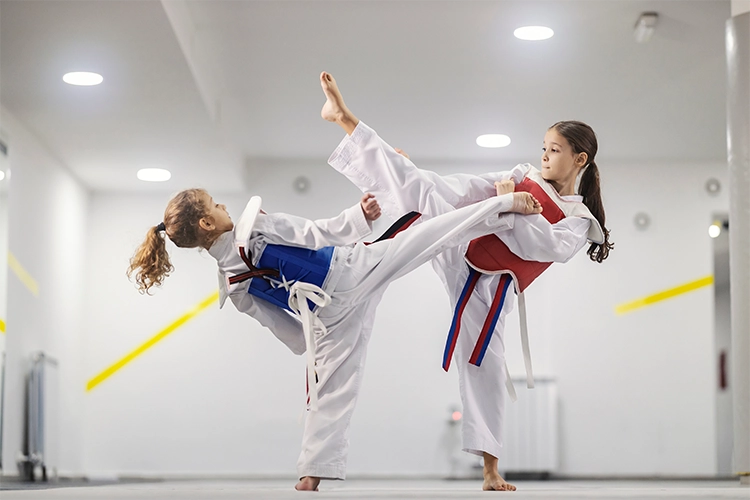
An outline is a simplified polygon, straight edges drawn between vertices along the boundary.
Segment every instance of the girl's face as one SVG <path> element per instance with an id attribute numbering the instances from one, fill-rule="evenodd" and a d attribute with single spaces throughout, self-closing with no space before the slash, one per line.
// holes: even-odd
<path id="1" fill-rule="evenodd" d="M 551 183 L 568 184 L 574 181 L 581 168 L 587 164 L 587 153 L 580 153 L 576 154 L 566 139 L 554 129 L 550 129 L 545 134 L 541 159 L 542 173 L 543 178 Z"/>
<path id="2" fill-rule="evenodd" d="M 230 231 L 235 227 L 226 209 L 226 206 L 222 204 L 217 204 L 210 195 L 206 194 L 204 201 L 209 209 L 208 216 L 200 220 L 213 226 L 210 230 L 222 233 Z"/>

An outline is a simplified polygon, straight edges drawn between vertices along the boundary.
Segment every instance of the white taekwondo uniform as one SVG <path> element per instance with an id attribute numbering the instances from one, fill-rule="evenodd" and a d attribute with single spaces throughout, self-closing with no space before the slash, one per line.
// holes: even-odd
<path id="1" fill-rule="evenodd" d="M 479 175 L 461 174 L 442 176 L 427 170 L 418 169 L 410 160 L 399 154 L 361 121 L 350 136 L 345 137 L 329 159 L 329 164 L 349 178 L 357 187 L 376 196 L 385 215 L 393 220 L 410 211 L 422 212 L 424 224 L 429 219 L 496 196 L 495 181 L 513 179 L 517 185 L 532 167 L 528 164 L 520 165 L 510 171 Z M 502 445 L 501 431 L 503 418 L 506 377 L 503 334 L 505 317 L 513 307 L 514 297 L 511 292 L 506 295 L 480 367 L 468 363 L 500 284 L 505 275 L 496 274 L 479 276 L 473 295 L 464 306 L 461 331 L 454 355 L 459 372 L 460 391 L 463 406 L 462 433 L 464 451 L 479 455 L 486 452 L 498 458 Z M 510 214 L 512 230 L 496 231 L 495 235 L 516 255 L 526 260 L 542 262 L 567 262 L 585 245 L 589 236 L 598 241 L 601 236 L 589 219 L 581 217 L 567 217 L 552 225 L 540 214 L 520 216 Z M 449 292 L 452 307 L 456 307 L 470 272 L 464 257 L 469 245 L 465 244 L 449 249 L 436 257 L 431 264 Z M 582 202 L 582 196 L 560 197 L 563 202 Z"/>
<path id="2" fill-rule="evenodd" d="M 482 235 L 511 228 L 512 218 L 502 214 L 512 207 L 513 197 L 509 194 L 444 214 L 398 234 L 393 238 L 369 244 L 350 244 L 370 232 L 358 206 L 349 209 L 334 219 L 313 222 L 302 218 L 283 214 L 259 214 L 260 202 L 250 211 L 252 200 L 233 230 L 219 237 L 208 251 L 218 262 L 221 304 L 229 296 L 237 309 L 254 317 L 267 327 L 297 355 L 306 350 L 305 330 L 299 316 L 314 322 L 313 362 L 315 374 L 307 380 L 311 386 L 316 378 L 317 411 L 307 412 L 301 452 L 298 463 L 298 475 L 338 479 L 345 478 L 349 425 L 361 383 L 367 346 L 372 328 L 376 306 L 389 283 L 427 262 L 446 249 L 465 244 Z M 330 262 L 330 271 L 317 291 L 319 297 L 330 297 L 325 307 L 314 307 L 313 311 L 301 311 L 298 317 L 281 308 L 248 293 L 250 280 L 231 284 L 231 278 L 248 272 L 248 266 L 238 251 L 239 244 L 247 248 L 252 266 L 257 266 L 268 244 L 315 249 L 336 244 Z M 237 235 L 241 228 L 250 235 Z"/>

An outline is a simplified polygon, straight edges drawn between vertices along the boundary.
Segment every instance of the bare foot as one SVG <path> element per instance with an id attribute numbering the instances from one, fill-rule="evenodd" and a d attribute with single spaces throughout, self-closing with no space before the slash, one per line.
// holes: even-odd
<path id="1" fill-rule="evenodd" d="M 505 481 L 500 475 L 498 471 L 498 458 L 486 452 L 483 452 L 484 463 L 483 470 L 483 475 L 484 479 L 483 486 L 483 491 L 516 491 L 516 487 Z"/>
<path id="2" fill-rule="evenodd" d="M 318 491 L 318 486 L 320 482 L 320 478 L 314 477 L 306 476 L 301 478 L 295 487 L 295 490 L 302 491 Z"/>
<path id="3" fill-rule="evenodd" d="M 326 102 L 321 111 L 321 117 L 326 120 L 339 124 L 349 134 L 351 134 L 359 121 L 346 106 L 333 76 L 323 71 L 320 76 L 320 80 L 321 86 L 326 97 Z"/>
<path id="4" fill-rule="evenodd" d="M 500 476 L 498 472 L 489 471 L 489 472 L 485 470 L 484 475 L 484 480 L 482 489 L 485 491 L 516 491 L 516 487 L 512 484 L 508 483 Z"/>
<path id="5" fill-rule="evenodd" d="M 513 212 L 523 214 L 537 214 L 542 212 L 542 207 L 539 201 L 534 196 L 527 192 L 513 192 L 513 204 L 510 211 Z"/>

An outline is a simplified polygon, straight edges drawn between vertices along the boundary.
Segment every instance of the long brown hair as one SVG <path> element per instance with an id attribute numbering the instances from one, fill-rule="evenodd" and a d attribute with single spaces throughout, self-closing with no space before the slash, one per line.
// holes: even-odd
<path id="1" fill-rule="evenodd" d="M 585 152 L 588 157 L 588 163 L 581 176 L 578 192 L 583 198 L 583 202 L 601 226 L 605 241 L 601 244 L 592 243 L 587 252 L 591 260 L 600 263 L 608 257 L 610 251 L 615 245 L 609 241 L 610 232 L 605 226 L 605 212 L 601 197 L 599 170 L 594 159 L 599 148 L 595 132 L 589 125 L 578 121 L 560 121 L 549 127 L 564 137 L 571 146 L 576 154 Z"/>
<path id="2" fill-rule="evenodd" d="M 180 192 L 170 200 L 165 210 L 163 222 L 163 227 L 153 226 L 148 230 L 144 241 L 135 252 L 130 261 L 130 265 L 127 272 L 129 279 L 135 272 L 135 280 L 137 287 L 141 293 L 150 293 L 150 289 L 154 286 L 160 286 L 164 280 L 174 269 L 169 257 L 166 247 L 166 239 L 163 233 L 178 247 L 189 248 L 204 246 L 207 242 L 207 233 L 199 227 L 199 220 L 209 214 L 209 208 L 205 203 L 208 193 L 202 189 L 189 189 Z"/>

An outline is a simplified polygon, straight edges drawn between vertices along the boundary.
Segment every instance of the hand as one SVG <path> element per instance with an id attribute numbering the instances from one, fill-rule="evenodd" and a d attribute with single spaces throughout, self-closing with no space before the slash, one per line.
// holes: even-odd
<path id="1" fill-rule="evenodd" d="M 401 155 L 408 159 L 410 159 L 409 155 L 406 152 L 399 148 L 394 148 L 395 151 Z"/>
<path id="2" fill-rule="evenodd" d="M 497 181 L 494 183 L 498 196 L 505 194 L 511 193 L 515 191 L 515 183 L 511 180 L 505 180 L 503 181 Z"/>
<path id="3" fill-rule="evenodd" d="M 381 215 L 381 209 L 374 195 L 370 193 L 366 193 L 362 198 L 360 204 L 364 215 L 367 221 L 374 221 L 378 219 Z"/>
<path id="4" fill-rule="evenodd" d="M 542 212 L 542 208 L 541 204 L 534 196 L 527 192 L 513 192 L 513 205 L 510 211 L 521 214 L 537 214 Z"/>

